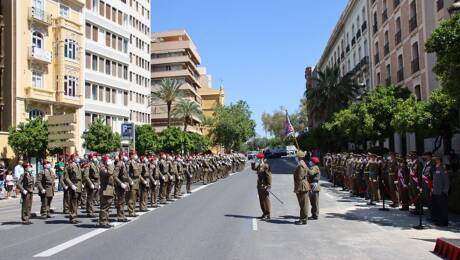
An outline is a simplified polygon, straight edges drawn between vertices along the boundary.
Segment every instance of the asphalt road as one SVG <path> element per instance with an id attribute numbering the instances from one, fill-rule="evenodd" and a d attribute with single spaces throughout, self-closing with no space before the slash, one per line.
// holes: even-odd
<path id="1" fill-rule="evenodd" d="M 381 212 L 375 207 L 369 208 L 362 199 L 350 197 L 345 193 L 331 187 L 325 182 L 321 182 L 322 188 L 320 202 L 320 219 L 316 221 L 309 221 L 307 226 L 298 226 L 294 224 L 298 214 L 298 208 L 293 189 L 292 170 L 296 163 L 292 157 L 270 161 L 274 172 L 272 190 L 285 204 L 281 204 L 272 197 L 272 220 L 267 222 L 255 219 L 261 215 L 255 185 L 257 176 L 249 169 L 207 186 L 195 185 L 193 194 L 170 204 L 146 213 L 126 224 L 116 223 L 116 227 L 107 230 L 94 227 L 98 220 L 83 218 L 83 223 L 76 225 L 70 225 L 62 214 L 56 214 L 55 218 L 48 220 L 34 219 L 31 226 L 19 226 L 19 202 L 0 203 L 0 259 L 36 259 L 43 257 L 54 259 L 219 259 L 438 259 L 430 252 L 434 247 L 434 240 L 441 236 L 455 238 L 460 238 L 457 227 L 441 230 L 432 228 L 421 231 L 416 231 L 410 228 L 417 219 L 399 211 Z M 61 200 L 58 195 L 53 205 L 60 211 Z M 39 203 L 35 203 L 35 210 Z"/>

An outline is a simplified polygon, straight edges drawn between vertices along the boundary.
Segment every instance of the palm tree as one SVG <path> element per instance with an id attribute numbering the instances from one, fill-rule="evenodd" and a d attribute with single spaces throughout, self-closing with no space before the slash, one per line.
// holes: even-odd
<path id="1" fill-rule="evenodd" d="M 333 67 L 328 67 L 323 71 L 317 71 L 317 77 L 311 79 L 316 83 L 314 87 L 308 90 L 305 94 L 307 98 L 307 107 L 310 114 L 313 114 L 315 119 L 319 121 L 324 121 L 331 117 L 333 113 L 337 112 L 346 107 L 350 101 L 356 101 L 361 93 L 362 86 L 355 83 L 351 74 L 347 74 L 342 77 L 340 74 L 340 69 L 337 65 Z"/>
<path id="2" fill-rule="evenodd" d="M 184 131 L 187 131 L 187 127 L 191 122 L 193 117 L 202 117 L 202 111 L 199 105 L 194 101 L 186 99 L 184 99 L 180 101 L 179 102 L 174 109 L 173 114 L 178 117 L 182 118 L 184 122 Z"/>
<path id="3" fill-rule="evenodd" d="M 172 104 L 178 99 L 182 96 L 182 92 L 180 89 L 183 84 L 183 81 L 174 79 L 167 78 L 169 79 L 163 79 L 158 90 L 152 92 L 149 103 L 151 107 L 155 102 L 159 100 L 164 102 L 167 106 L 168 128 L 170 128 L 171 124 L 171 118 Z"/>

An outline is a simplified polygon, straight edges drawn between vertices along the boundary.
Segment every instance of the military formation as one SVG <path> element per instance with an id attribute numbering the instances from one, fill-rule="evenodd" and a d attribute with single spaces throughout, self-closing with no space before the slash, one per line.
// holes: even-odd
<path id="1" fill-rule="evenodd" d="M 326 154 L 323 162 L 328 177 L 334 186 L 340 186 L 343 190 L 348 191 L 354 196 L 359 196 L 369 200 L 369 205 L 375 205 L 384 198 L 391 200 L 390 206 L 405 211 L 409 211 L 411 206 L 415 207 L 410 213 L 417 214 L 423 214 L 423 207 L 428 207 L 431 215 L 431 221 L 440 226 L 448 226 L 448 216 L 447 207 L 449 187 L 449 179 L 440 157 L 435 157 L 429 152 L 423 154 L 421 160 L 414 151 L 405 157 L 392 152 L 385 156 L 380 156 L 372 153 L 364 154 L 343 153 L 335 154 Z"/>
<path id="2" fill-rule="evenodd" d="M 133 151 L 128 154 L 122 153 L 115 155 L 100 155 L 95 153 L 87 154 L 81 158 L 77 153 L 68 156 L 64 166 L 57 170 L 65 171 L 59 182 L 64 191 L 63 202 L 63 213 L 68 215 L 70 223 L 74 224 L 81 223 L 78 219 L 79 208 L 85 210 L 87 217 L 96 217 L 96 207 L 99 207 L 99 227 L 108 228 L 112 226 L 109 222 L 109 210 L 115 205 L 117 222 L 127 222 L 129 217 L 137 217 L 136 212 L 143 212 L 148 211 L 148 207 L 156 208 L 161 204 L 167 204 L 183 197 L 182 188 L 185 184 L 185 193 L 191 193 L 191 185 L 196 182 L 206 185 L 227 177 L 231 173 L 242 171 L 246 162 L 246 158 L 243 154 L 195 155 L 184 156 L 163 153 L 158 156 L 139 156 Z M 43 161 L 43 170 L 37 174 L 35 180 L 32 174 L 32 165 L 26 161 L 23 165 L 24 171 L 19 180 L 17 186 L 22 195 L 22 203 L 21 218 L 23 225 L 31 224 L 31 210 L 34 191 L 36 187 L 41 200 L 40 214 L 42 218 L 51 218 L 51 204 L 54 196 L 56 175 L 49 161 Z"/>

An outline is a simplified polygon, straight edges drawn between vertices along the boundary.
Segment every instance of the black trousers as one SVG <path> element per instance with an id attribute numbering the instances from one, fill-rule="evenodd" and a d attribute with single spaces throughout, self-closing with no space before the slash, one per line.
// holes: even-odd
<path id="1" fill-rule="evenodd" d="M 433 193 L 431 200 L 431 206 L 432 212 L 431 210 L 432 219 L 442 225 L 447 225 L 448 223 L 448 196 L 446 195 L 434 195 Z"/>

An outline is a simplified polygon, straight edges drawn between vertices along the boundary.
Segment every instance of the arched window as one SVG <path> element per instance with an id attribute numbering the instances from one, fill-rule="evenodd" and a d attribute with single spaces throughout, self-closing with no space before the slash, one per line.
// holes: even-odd
<path id="1" fill-rule="evenodd" d="M 34 31 L 32 34 L 32 47 L 42 49 L 43 47 L 43 34 L 37 31 Z"/>
<path id="2" fill-rule="evenodd" d="M 73 60 L 77 60 L 78 56 L 77 52 L 79 47 L 77 42 L 75 40 L 69 39 L 65 39 L 64 50 L 64 54 L 65 58 L 68 58 Z"/>
<path id="3" fill-rule="evenodd" d="M 29 119 L 42 118 L 44 118 L 45 114 L 43 111 L 36 109 L 34 109 L 29 112 Z"/>

